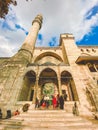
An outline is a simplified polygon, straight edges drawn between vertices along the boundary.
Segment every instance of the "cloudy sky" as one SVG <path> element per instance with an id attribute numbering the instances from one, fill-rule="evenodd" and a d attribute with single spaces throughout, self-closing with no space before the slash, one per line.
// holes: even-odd
<path id="1" fill-rule="evenodd" d="M 5 57 L 14 55 L 19 49 L 22 45 L 23 42 L 27 35 L 32 24 L 32 21 L 38 13 L 43 15 L 43 24 L 41 30 L 39 31 L 38 38 L 36 44 L 36 46 L 52 46 L 50 47 L 56 46 L 59 44 L 59 40 L 60 34 L 67 33 L 71 33 L 74 35 L 76 44 L 79 45 L 97 45 L 98 47 L 98 0 L 28 0 L 29 2 L 25 0 L 17 0 L 17 6 L 15 6 L 11 5 L 9 8 L 9 12 L 5 19 L 0 19 L 0 57 Z"/>

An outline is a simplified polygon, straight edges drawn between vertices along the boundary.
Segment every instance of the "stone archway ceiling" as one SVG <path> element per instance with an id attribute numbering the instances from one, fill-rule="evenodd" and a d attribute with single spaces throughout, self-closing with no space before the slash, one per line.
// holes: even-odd
<path id="1" fill-rule="evenodd" d="M 62 83 L 67 84 L 69 83 L 69 82 L 72 78 L 71 74 L 67 71 L 63 71 L 61 74 L 61 83 L 64 84 Z"/>
<path id="2" fill-rule="evenodd" d="M 41 66 L 49 66 L 50 65 L 51 66 L 58 65 L 62 62 L 60 60 L 55 57 L 51 56 L 45 56 L 41 58 L 35 62 L 37 64 Z"/>
<path id="3" fill-rule="evenodd" d="M 73 76 L 69 73 L 71 72 L 69 72 L 65 70 L 61 72 L 61 77 L 62 75 L 66 75 L 70 77 L 71 77 Z"/>
<path id="4" fill-rule="evenodd" d="M 57 75 L 55 71 L 49 68 L 45 68 L 47 69 L 44 69 L 41 73 L 39 77 L 39 84 L 41 85 L 47 82 L 48 84 L 48 82 L 52 82 L 56 84 L 58 83 L 57 80 Z"/>
<path id="5" fill-rule="evenodd" d="M 49 66 L 55 66 L 56 64 L 49 62 L 44 62 L 46 63 L 40 65 L 45 66 L 51 65 Z"/>
<path id="6" fill-rule="evenodd" d="M 57 59 L 61 62 L 63 62 L 63 60 L 58 54 L 51 52 L 46 52 L 41 54 L 35 59 L 34 63 L 35 62 L 36 62 L 43 58 L 44 57 L 49 56 L 53 57 Z"/>
<path id="7" fill-rule="evenodd" d="M 25 76 L 27 78 L 32 82 L 35 82 L 36 80 L 36 76 L 35 72 L 31 70 L 32 71 L 28 71 Z"/>

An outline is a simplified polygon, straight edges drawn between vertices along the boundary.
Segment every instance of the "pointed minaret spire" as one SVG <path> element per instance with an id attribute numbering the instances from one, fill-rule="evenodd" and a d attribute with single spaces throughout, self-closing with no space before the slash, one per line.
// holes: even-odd
<path id="1" fill-rule="evenodd" d="M 12 57 L 11 58 L 12 61 L 22 61 L 28 64 L 29 63 L 31 62 L 34 49 L 38 33 L 41 28 L 42 24 L 43 16 L 42 18 L 42 14 L 41 16 L 40 14 L 36 16 L 32 23 L 32 26 L 25 40 L 26 41 L 24 41 L 22 46 L 18 52 L 19 53 L 17 53 Z"/>
<path id="2" fill-rule="evenodd" d="M 23 44 L 21 49 L 24 49 L 30 51 L 32 53 L 34 49 L 37 37 L 39 30 L 41 29 L 42 23 L 43 18 L 41 14 L 40 14 L 36 16 L 32 23 L 32 26 Z"/>

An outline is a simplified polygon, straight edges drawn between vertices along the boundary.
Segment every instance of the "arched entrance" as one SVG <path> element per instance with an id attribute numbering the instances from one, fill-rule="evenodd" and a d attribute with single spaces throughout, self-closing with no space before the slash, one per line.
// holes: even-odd
<path id="1" fill-rule="evenodd" d="M 58 81 L 56 72 L 52 69 L 51 68 L 48 68 L 44 69 L 41 73 L 39 77 L 39 82 L 40 94 L 39 92 L 40 98 L 43 94 L 44 95 L 48 96 L 50 100 L 52 99 L 52 95 L 57 95 L 58 93 Z"/>
<path id="2" fill-rule="evenodd" d="M 23 79 L 23 84 L 19 97 L 19 101 L 32 101 L 33 99 L 34 91 L 34 87 L 36 79 L 36 75 L 34 71 L 30 70 L 32 71 L 28 71 L 25 75 Z"/>
<path id="3" fill-rule="evenodd" d="M 78 101 L 78 97 L 75 85 L 71 74 L 67 71 L 63 71 L 61 74 L 61 85 L 62 93 L 63 95 L 67 94 L 67 101 Z"/>

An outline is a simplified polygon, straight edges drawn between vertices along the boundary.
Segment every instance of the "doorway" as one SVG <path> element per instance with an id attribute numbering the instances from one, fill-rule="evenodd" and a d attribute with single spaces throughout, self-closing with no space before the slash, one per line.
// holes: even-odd
<path id="1" fill-rule="evenodd" d="M 31 70 L 32 71 L 27 72 L 24 77 L 23 80 L 23 84 L 21 89 L 20 92 L 19 96 L 18 101 L 32 101 L 33 99 L 32 100 L 34 93 L 34 87 L 36 79 L 36 76 L 35 72 Z"/>
<path id="2" fill-rule="evenodd" d="M 59 93 L 58 86 L 58 81 L 56 72 L 52 69 L 51 68 L 47 68 L 45 69 L 41 72 L 41 73 L 39 77 L 39 86 L 42 88 L 40 89 L 41 91 L 40 95 L 41 93 L 40 97 L 43 95 L 48 95 L 50 98 L 51 100 L 51 96 Z"/>
<path id="3" fill-rule="evenodd" d="M 65 94 L 66 91 L 67 97 L 67 101 L 78 101 L 78 99 L 79 101 L 77 92 L 74 81 L 71 74 L 67 71 L 63 71 L 61 74 L 61 85 L 63 94 Z"/>

